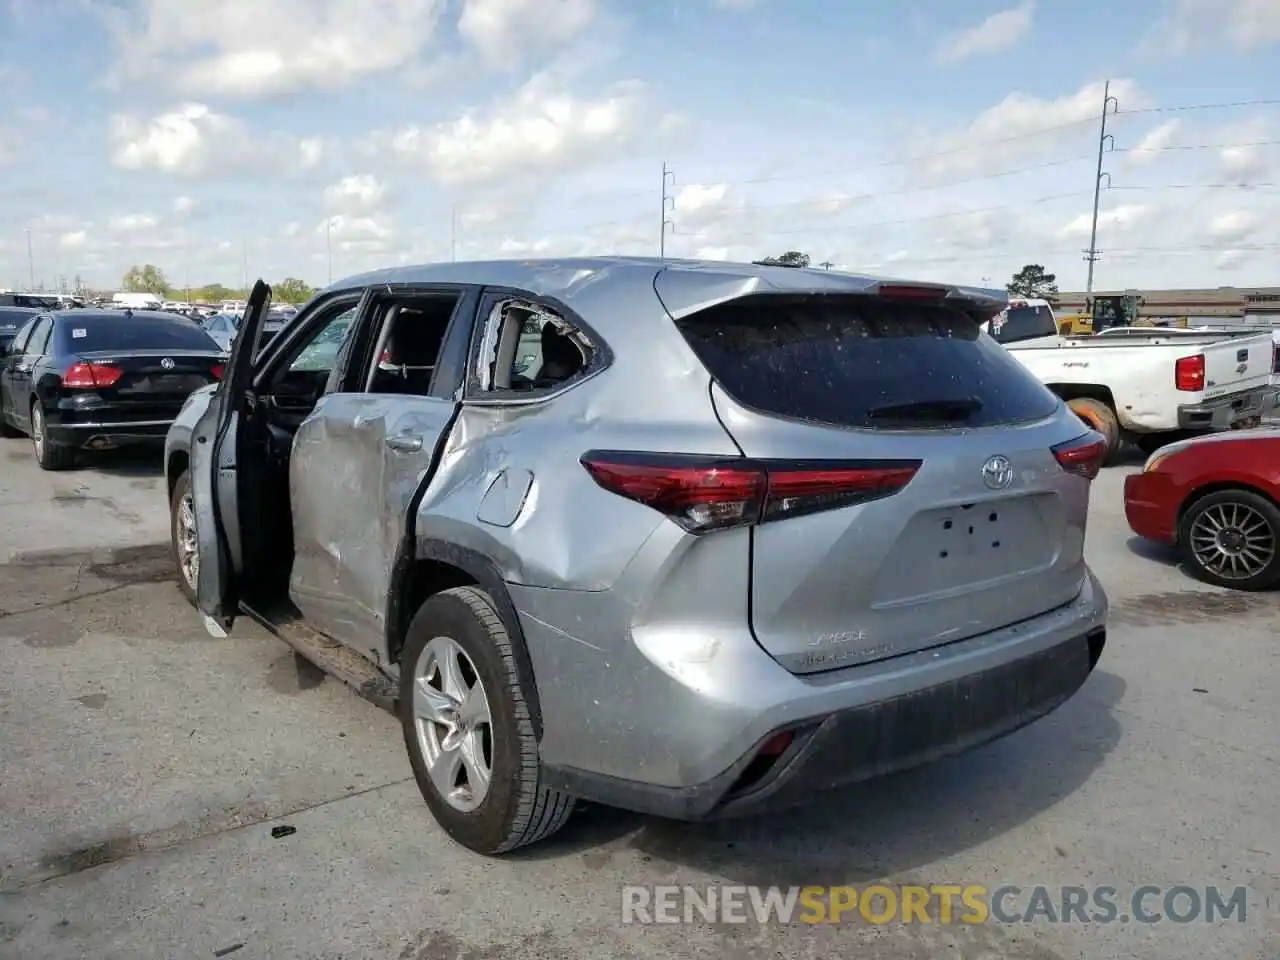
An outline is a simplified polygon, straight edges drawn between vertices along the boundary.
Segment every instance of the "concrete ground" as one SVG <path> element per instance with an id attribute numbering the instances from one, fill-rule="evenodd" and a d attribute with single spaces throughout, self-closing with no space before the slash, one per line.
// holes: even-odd
<path id="1" fill-rule="evenodd" d="M 599 809 L 584 811 L 556 840 L 505 860 L 486 860 L 455 846 L 435 827 L 412 781 L 396 721 L 295 662 L 285 646 L 242 620 L 229 640 L 210 640 L 172 583 L 163 482 L 150 460 L 113 458 L 66 475 L 39 472 L 24 441 L 0 441 L 0 936 L 0 958 L 151 958 L 483 960 L 709 957 L 738 958 L 1172 958 L 1272 960 L 1280 955 L 1280 599 L 1219 592 L 1190 581 L 1161 553 L 1131 541 L 1120 508 L 1123 467 L 1107 469 L 1095 484 L 1088 554 L 1115 603 L 1109 645 L 1086 689 L 1056 713 L 1019 733 L 971 754 L 828 797 L 805 809 L 745 823 L 689 826 Z M 623 925 L 623 885 L 715 883 L 854 884 L 1112 885 L 1126 895 L 1141 884 L 1247 887 L 1244 923 L 957 925 Z"/>

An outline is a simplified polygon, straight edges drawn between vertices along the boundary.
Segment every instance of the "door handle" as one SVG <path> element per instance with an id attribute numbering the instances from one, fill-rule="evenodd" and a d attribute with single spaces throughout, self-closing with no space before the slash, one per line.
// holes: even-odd
<path id="1" fill-rule="evenodd" d="M 400 452 L 416 452 L 421 450 L 423 446 L 423 439 L 419 436 L 405 434 L 401 434 L 386 438 L 386 445 L 391 449 Z"/>

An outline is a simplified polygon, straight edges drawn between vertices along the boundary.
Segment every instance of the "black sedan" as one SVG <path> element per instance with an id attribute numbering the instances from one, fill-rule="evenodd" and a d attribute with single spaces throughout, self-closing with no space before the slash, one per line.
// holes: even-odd
<path id="1" fill-rule="evenodd" d="M 4 353 L 22 326 L 42 311 L 37 309 L 24 307 L 13 307 L 0 304 L 0 356 Z"/>
<path id="2" fill-rule="evenodd" d="M 40 314 L 26 322 L 0 356 L 0 434 L 32 436 L 39 466 L 50 471 L 74 466 L 78 451 L 108 449 L 136 443 L 162 443 L 170 424 L 191 392 L 221 378 L 225 357 L 209 336 L 185 319 L 158 313 L 78 309 Z"/>

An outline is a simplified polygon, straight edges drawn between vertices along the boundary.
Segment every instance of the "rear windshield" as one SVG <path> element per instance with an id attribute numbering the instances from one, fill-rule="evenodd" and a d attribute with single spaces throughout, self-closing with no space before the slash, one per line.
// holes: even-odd
<path id="1" fill-rule="evenodd" d="M 190 321 L 154 316 L 129 318 L 121 315 L 106 317 L 80 317 L 64 318 L 59 324 L 57 333 L 58 353 L 65 354 L 96 351 L 173 350 L 218 351 L 219 347 L 210 336 Z"/>
<path id="2" fill-rule="evenodd" d="M 1056 335 L 1058 331 L 1051 310 L 1045 306 L 1010 308 L 1002 318 L 997 318 L 991 322 L 991 334 L 999 343 L 1006 344 L 1029 339 Z"/>
<path id="3" fill-rule="evenodd" d="M 1053 414 L 1058 400 L 1000 346 L 979 330 L 977 322 L 954 308 L 923 304 L 893 303 L 864 298 L 756 296 L 711 308 L 679 322 L 680 330 L 711 374 L 737 402 L 768 414 L 853 428 L 911 429 L 993 425 L 1038 420 Z"/>

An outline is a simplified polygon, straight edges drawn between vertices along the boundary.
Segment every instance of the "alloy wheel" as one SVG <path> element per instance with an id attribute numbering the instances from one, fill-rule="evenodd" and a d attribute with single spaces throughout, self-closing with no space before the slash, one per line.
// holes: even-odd
<path id="1" fill-rule="evenodd" d="M 179 501 L 175 537 L 180 569 L 185 582 L 194 593 L 198 589 L 199 554 L 192 494 L 188 490 Z"/>
<path id="2" fill-rule="evenodd" d="M 461 812 L 471 812 L 478 808 L 487 796 L 493 773 L 493 736 L 490 707 L 483 684 L 472 660 L 457 642 L 448 637 L 435 637 L 426 645 L 416 665 L 413 687 L 413 710 L 419 745 L 432 783 L 439 795 L 452 807 Z"/>
<path id="3" fill-rule="evenodd" d="M 1263 572 L 1275 557 L 1277 546 L 1275 536 L 1266 518 L 1250 505 L 1236 502 L 1216 503 L 1202 511 L 1195 519 L 1190 529 L 1190 547 L 1195 558 L 1206 571 L 1227 580 L 1246 580 Z"/>

